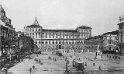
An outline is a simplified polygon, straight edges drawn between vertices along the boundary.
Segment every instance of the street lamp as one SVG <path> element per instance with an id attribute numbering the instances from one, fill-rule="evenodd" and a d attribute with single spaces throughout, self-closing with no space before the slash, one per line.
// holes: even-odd
<path id="1" fill-rule="evenodd" d="M 66 65 L 66 69 L 65 73 L 69 74 L 68 66 L 69 62 L 68 57 L 67 59 L 68 55 L 67 52 L 68 54 L 68 49 L 66 52 L 66 59 L 65 57 Z"/>
<path id="2" fill-rule="evenodd" d="M 2 53 L 2 40 L 1 42 L 2 38 L 1 40 L 2 37 L 0 33 L 0 72 L 2 68 L 2 57 L 1 59 Z M 1 34 L 1 29 L 0 32 Z"/>
<path id="3" fill-rule="evenodd" d="M 1 66 L 2 66 L 2 58 L 1 57 L 2 56 L 2 51 L 0 50 L 0 71 L 2 67 Z M 0 48 L 1 49 L 1 48 Z"/>

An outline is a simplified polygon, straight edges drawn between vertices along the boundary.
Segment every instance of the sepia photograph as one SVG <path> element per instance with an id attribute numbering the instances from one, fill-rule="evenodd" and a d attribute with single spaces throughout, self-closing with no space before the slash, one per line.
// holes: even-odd
<path id="1" fill-rule="evenodd" d="M 124 74 L 124 17 L 124 0 L 0 0 L 0 74 Z"/>

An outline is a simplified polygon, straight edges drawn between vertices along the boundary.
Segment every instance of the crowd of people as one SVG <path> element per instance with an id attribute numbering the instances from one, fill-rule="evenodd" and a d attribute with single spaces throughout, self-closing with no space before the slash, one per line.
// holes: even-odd
<path id="1" fill-rule="evenodd" d="M 29 70 L 30 74 L 31 74 L 34 69 L 35 71 L 35 66 L 33 64 L 33 66 L 29 68 Z"/>

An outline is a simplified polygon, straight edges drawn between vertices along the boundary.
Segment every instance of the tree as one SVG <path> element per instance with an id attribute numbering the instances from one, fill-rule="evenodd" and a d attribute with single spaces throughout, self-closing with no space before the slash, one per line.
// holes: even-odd
<path id="1" fill-rule="evenodd" d="M 18 42 L 19 40 L 19 45 L 21 49 L 21 52 L 31 52 L 29 51 L 33 52 L 34 48 L 34 40 L 30 37 L 26 36 L 25 37 L 23 33 L 22 35 L 20 35 L 18 39 L 19 39 Z"/>

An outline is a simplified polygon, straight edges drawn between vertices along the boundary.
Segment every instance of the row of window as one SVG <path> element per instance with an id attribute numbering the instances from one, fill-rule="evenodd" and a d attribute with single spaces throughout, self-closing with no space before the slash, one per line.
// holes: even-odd
<path id="1" fill-rule="evenodd" d="M 3 38 L 11 39 L 11 40 L 15 38 L 15 32 L 12 30 L 10 30 L 6 28 L 2 27 L 1 32 L 1 36 L 5 37 Z"/>
<path id="2" fill-rule="evenodd" d="M 27 36 L 30 36 L 32 38 L 41 38 L 42 37 L 41 33 L 27 33 Z"/>
<path id="3" fill-rule="evenodd" d="M 73 49 L 77 49 L 81 48 L 82 49 L 84 47 L 80 46 L 68 46 L 64 47 L 66 46 L 61 46 L 62 49 L 67 48 Z M 42 49 L 56 49 L 58 47 L 54 46 L 42 46 Z"/>
<path id="4" fill-rule="evenodd" d="M 91 32 L 91 29 L 80 29 L 77 31 L 86 33 L 88 32 Z"/>
<path id="5" fill-rule="evenodd" d="M 42 35 L 41 33 L 34 33 L 36 34 L 32 33 L 27 33 L 27 36 L 29 36 L 33 38 L 35 37 L 36 38 L 78 38 L 78 36 L 74 36 L 68 35 L 69 36 L 65 35 L 55 35 L 57 34 L 53 35 L 46 34 Z M 90 36 L 88 35 L 82 35 L 84 36 L 80 36 L 80 38 L 88 38 Z"/>
<path id="6" fill-rule="evenodd" d="M 77 34 L 69 33 L 43 33 L 43 36 L 41 37 L 46 38 L 77 38 L 79 36 Z"/>
<path id="7" fill-rule="evenodd" d="M 94 42 L 90 41 L 88 42 L 87 40 L 86 44 L 89 45 L 97 45 L 103 43 L 99 41 L 92 41 Z"/>
<path id="8" fill-rule="evenodd" d="M 91 35 L 87 33 L 88 34 L 82 34 L 81 33 L 80 38 L 89 38 Z"/>
<path id="9" fill-rule="evenodd" d="M 40 28 L 26 28 L 26 32 L 35 32 L 33 31 L 38 32 L 43 30 Z"/>
<path id="10" fill-rule="evenodd" d="M 84 44 L 84 41 L 44 41 L 40 42 L 42 41 L 38 41 L 34 43 L 37 44 L 80 44 L 78 43 Z"/>
<path id="11" fill-rule="evenodd" d="M 58 35 L 43 35 L 43 38 L 78 38 L 75 36 L 68 36 L 60 35 L 62 36 Z"/>
<path id="12" fill-rule="evenodd" d="M 114 40 L 118 40 L 118 36 L 112 36 L 114 37 L 110 36 L 107 36 L 109 37 L 104 37 L 103 40 L 110 40 L 108 39 Z"/>

